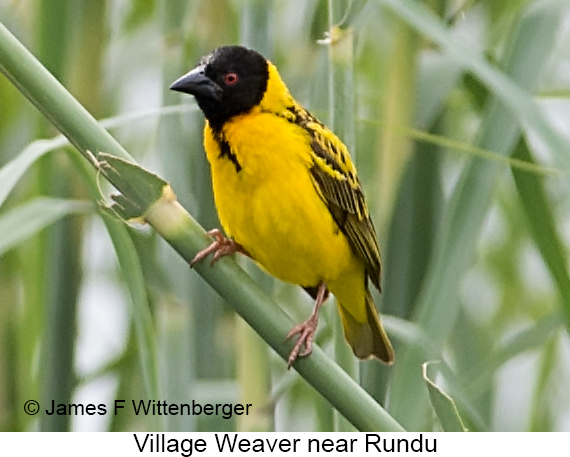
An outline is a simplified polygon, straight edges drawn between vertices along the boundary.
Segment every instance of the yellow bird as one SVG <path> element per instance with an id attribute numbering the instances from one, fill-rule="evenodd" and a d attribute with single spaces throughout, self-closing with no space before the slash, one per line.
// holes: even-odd
<path id="1" fill-rule="evenodd" d="M 240 46 L 223 46 L 204 56 L 196 67 L 173 83 L 170 89 L 193 95 L 205 116 L 204 147 L 211 166 L 214 198 L 221 224 L 229 238 L 225 238 L 218 229 L 209 232 L 215 239 L 211 246 L 196 255 L 192 265 L 213 253 L 213 263 L 222 256 L 237 252 L 248 255 L 271 274 L 284 281 L 300 285 L 315 299 L 314 309 L 308 320 L 294 327 L 286 337 L 299 336 L 287 362 L 290 368 L 298 356 L 310 355 L 320 307 L 331 291 L 336 297 L 346 339 L 358 358 L 365 359 L 373 356 L 390 365 L 394 359 L 393 349 L 383 328 L 368 288 L 368 279 L 380 291 L 381 265 L 378 244 L 359 180 L 347 149 L 337 136 L 306 110 L 292 97 L 274 65 L 257 52 Z"/>

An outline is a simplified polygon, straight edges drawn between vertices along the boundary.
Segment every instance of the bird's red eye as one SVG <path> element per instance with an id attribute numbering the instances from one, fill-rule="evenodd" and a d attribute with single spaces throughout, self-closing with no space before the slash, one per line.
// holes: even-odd
<path id="1" fill-rule="evenodd" d="M 238 80 L 238 75 L 235 73 L 229 73 L 227 74 L 226 74 L 224 79 L 226 84 L 231 85 L 235 84 Z"/>

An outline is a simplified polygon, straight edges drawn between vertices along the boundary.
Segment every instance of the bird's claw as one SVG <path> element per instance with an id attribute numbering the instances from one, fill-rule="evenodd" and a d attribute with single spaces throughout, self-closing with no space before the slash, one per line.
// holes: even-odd
<path id="1" fill-rule="evenodd" d="M 295 335 L 300 334 L 288 358 L 288 368 L 289 370 L 298 357 L 305 357 L 312 353 L 312 345 L 317 326 L 317 321 L 316 316 L 312 316 L 306 321 L 297 325 L 290 330 L 285 339 L 287 340 Z M 306 348 L 301 352 L 303 346 Z"/>
<path id="2" fill-rule="evenodd" d="M 197 263 L 201 261 L 209 255 L 213 253 L 213 257 L 211 263 L 212 266 L 222 257 L 238 252 L 248 255 L 244 248 L 238 243 L 224 236 L 220 230 L 216 228 L 207 232 L 207 235 L 212 237 L 216 240 L 206 248 L 196 254 L 196 255 L 190 263 L 190 267 L 194 267 Z"/>

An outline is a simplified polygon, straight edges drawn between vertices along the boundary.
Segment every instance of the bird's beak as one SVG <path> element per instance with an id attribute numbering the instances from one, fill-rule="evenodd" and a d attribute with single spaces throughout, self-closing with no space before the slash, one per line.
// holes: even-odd
<path id="1" fill-rule="evenodd" d="M 205 69 L 204 65 L 200 65 L 181 77 L 173 83 L 170 87 L 171 90 L 182 92 L 199 97 L 208 98 L 216 100 L 220 100 L 222 95 L 222 89 L 205 74 Z"/>

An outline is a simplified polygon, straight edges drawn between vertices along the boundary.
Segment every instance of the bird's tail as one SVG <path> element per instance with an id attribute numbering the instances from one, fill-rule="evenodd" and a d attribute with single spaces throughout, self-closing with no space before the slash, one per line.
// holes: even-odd
<path id="1" fill-rule="evenodd" d="M 345 307 L 339 300 L 338 304 L 344 331 L 345 337 L 352 348 L 356 356 L 361 359 L 365 359 L 373 356 L 385 363 L 392 364 L 394 360 L 394 354 L 392 346 L 382 325 L 370 292 L 367 289 L 365 295 L 366 320 L 362 322 L 358 321 L 350 312 L 348 306 Z"/>

